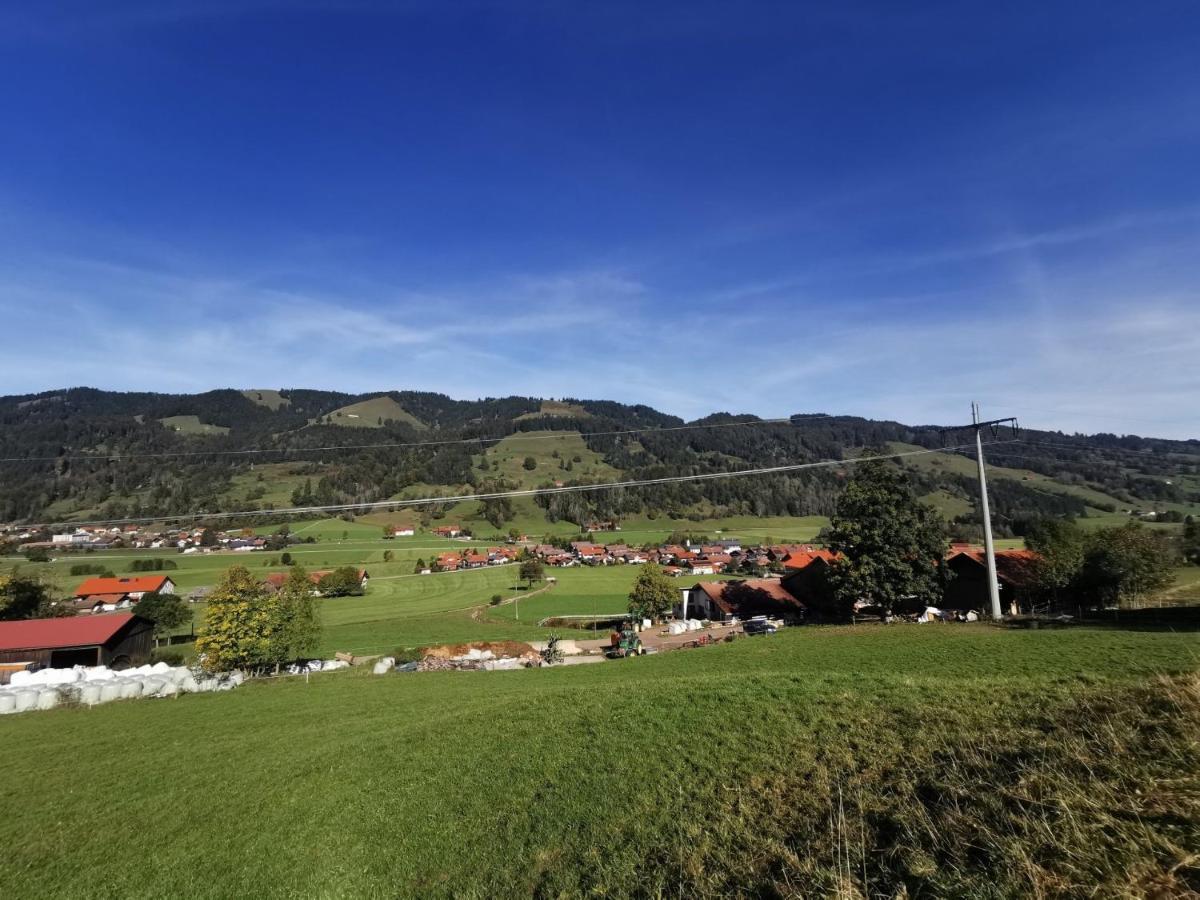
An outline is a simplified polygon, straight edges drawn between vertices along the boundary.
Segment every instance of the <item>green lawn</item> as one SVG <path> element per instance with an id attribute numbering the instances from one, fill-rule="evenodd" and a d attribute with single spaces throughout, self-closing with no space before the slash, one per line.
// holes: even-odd
<path id="1" fill-rule="evenodd" d="M 0 897 L 714 896 L 1183 896 L 1197 869 L 1186 859 L 1200 844 L 1196 804 L 1200 710 L 1194 675 L 1195 635 L 1094 630 L 1010 631 L 981 626 L 807 628 L 700 650 L 558 670 L 373 676 L 366 670 L 249 684 L 233 692 L 0 717 L 6 763 L 0 774 Z"/>

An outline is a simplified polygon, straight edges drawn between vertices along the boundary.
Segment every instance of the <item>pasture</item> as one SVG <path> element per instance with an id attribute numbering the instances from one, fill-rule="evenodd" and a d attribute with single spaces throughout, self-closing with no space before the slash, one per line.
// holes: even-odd
<path id="1" fill-rule="evenodd" d="M 0 777 L 1 896 L 617 896 L 822 895 L 1025 896 L 1041 894 L 1182 895 L 1195 878 L 1200 720 L 1194 635 L 1106 630 L 1014 631 L 977 626 L 806 628 L 710 648 L 590 666 L 535 671 L 371 675 L 365 670 L 252 683 L 230 692 L 0 718 L 7 762 Z M 146 838 L 119 837 L 96 821 L 146 823 Z"/>

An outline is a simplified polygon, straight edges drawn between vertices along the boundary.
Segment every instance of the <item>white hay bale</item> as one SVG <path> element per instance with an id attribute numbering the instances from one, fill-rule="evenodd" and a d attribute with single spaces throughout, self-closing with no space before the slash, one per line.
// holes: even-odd
<path id="1" fill-rule="evenodd" d="M 80 702 L 88 706 L 93 706 L 100 703 L 101 688 L 98 684 L 91 682 L 87 682 L 81 686 L 79 696 Z"/>
<path id="2" fill-rule="evenodd" d="M 245 675 L 239 669 L 229 673 L 228 680 L 234 687 L 240 686 L 245 680 Z"/>
<path id="3" fill-rule="evenodd" d="M 0 715 L 13 713 L 16 712 L 16 699 L 14 694 L 10 692 L 0 692 Z"/>
<path id="4" fill-rule="evenodd" d="M 105 682 L 99 684 L 99 702 L 104 703 L 119 699 L 121 695 L 121 685 L 114 680 Z"/>
<path id="5" fill-rule="evenodd" d="M 179 690 L 184 693 L 194 693 L 199 692 L 199 686 L 197 680 L 191 672 L 186 672 L 185 676 L 178 684 Z"/>
<path id="6" fill-rule="evenodd" d="M 40 710 L 47 710 L 52 709 L 59 705 L 61 701 L 61 696 L 59 692 L 52 688 L 47 688 L 38 692 L 36 708 Z"/>
<path id="7" fill-rule="evenodd" d="M 393 669 L 395 665 L 395 659 L 392 657 L 384 657 L 376 662 L 373 667 L 373 674 L 378 675 L 385 674 Z"/>
<path id="8" fill-rule="evenodd" d="M 37 683 L 33 673 L 26 670 L 14 671 L 10 678 L 10 685 L 15 688 L 29 685 Z"/>
<path id="9" fill-rule="evenodd" d="M 101 682 L 111 680 L 114 676 L 112 672 L 105 666 L 99 666 L 87 669 L 84 675 L 85 680 L 89 682 Z"/>
<path id="10" fill-rule="evenodd" d="M 163 685 L 158 695 L 162 697 L 175 696 L 180 693 L 180 686 L 168 678 Z"/>
<path id="11" fill-rule="evenodd" d="M 16 712 L 22 712 L 36 707 L 38 691 L 31 688 L 23 688 L 15 692 L 14 691 L 15 705 Z"/>
<path id="12" fill-rule="evenodd" d="M 327 660 L 322 662 L 320 671 L 333 671 L 348 668 L 350 664 L 342 660 Z"/>
<path id="13" fill-rule="evenodd" d="M 139 678 L 124 679 L 120 685 L 120 699 L 134 699 L 142 696 L 144 689 L 143 681 Z"/>
<path id="14" fill-rule="evenodd" d="M 160 676 L 153 675 L 143 679 L 143 696 L 151 697 L 159 695 L 166 683 L 166 679 Z"/>

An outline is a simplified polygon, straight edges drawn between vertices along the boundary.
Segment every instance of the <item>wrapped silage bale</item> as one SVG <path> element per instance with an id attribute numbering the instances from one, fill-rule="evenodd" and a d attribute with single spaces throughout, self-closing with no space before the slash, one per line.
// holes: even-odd
<path id="1" fill-rule="evenodd" d="M 142 679 L 138 678 L 131 678 L 123 680 L 120 686 L 120 695 L 121 699 L 133 699 L 141 697 L 144 691 L 144 684 Z"/>
<path id="2" fill-rule="evenodd" d="M 104 703 L 119 699 L 121 695 L 121 685 L 115 680 L 110 680 L 100 684 L 99 702 Z"/>
<path id="3" fill-rule="evenodd" d="M 109 670 L 107 666 L 92 667 L 86 670 L 84 676 L 85 680 L 89 682 L 102 682 L 114 678 L 113 673 Z"/>
<path id="4" fill-rule="evenodd" d="M 12 673 L 10 680 L 10 685 L 15 688 L 25 686 L 36 683 L 34 673 L 25 670 L 21 670 Z"/>
<path id="5" fill-rule="evenodd" d="M 100 703 L 101 688 L 97 683 L 91 682 L 86 682 L 80 687 L 79 698 L 81 703 L 88 706 L 93 706 Z"/>
<path id="6" fill-rule="evenodd" d="M 185 667 L 172 667 L 165 675 L 168 679 L 178 686 L 182 684 L 185 679 L 191 677 L 190 671 Z"/>
<path id="7" fill-rule="evenodd" d="M 194 693 L 199 692 L 199 685 L 197 680 L 193 674 L 185 669 L 183 678 L 178 683 L 179 691 L 186 693 Z"/>
<path id="8" fill-rule="evenodd" d="M 375 662 L 373 669 L 373 674 L 378 675 L 385 674 L 393 669 L 395 665 L 395 659 L 392 657 L 385 657 Z"/>
<path id="9" fill-rule="evenodd" d="M 49 670 L 54 674 L 49 678 L 47 683 L 55 685 L 68 685 L 73 684 L 81 680 L 83 674 L 73 669 L 61 669 Z"/>
<path id="10" fill-rule="evenodd" d="M 152 665 L 151 669 L 154 674 L 161 675 L 167 674 L 170 670 L 171 666 L 165 662 L 160 661 Z"/>
<path id="11" fill-rule="evenodd" d="M 245 676 L 239 669 L 229 673 L 229 682 L 235 687 L 239 686 L 245 681 Z"/>
<path id="12" fill-rule="evenodd" d="M 47 710 L 52 709 L 59 705 L 61 701 L 61 696 L 58 690 L 51 688 L 43 688 L 38 694 L 36 708 L 40 710 Z"/>
<path id="13" fill-rule="evenodd" d="M 143 696 L 151 697 L 156 696 L 161 692 L 166 680 L 160 676 L 153 675 L 143 679 Z"/>
<path id="14" fill-rule="evenodd" d="M 0 715 L 14 713 L 16 712 L 16 699 L 14 693 L 7 692 L 0 692 Z"/>
<path id="15" fill-rule="evenodd" d="M 162 686 L 158 695 L 159 697 L 177 696 L 180 692 L 180 688 L 178 684 L 172 680 L 167 679 Z"/>
<path id="16" fill-rule="evenodd" d="M 29 688 L 23 688 L 15 692 L 14 691 L 15 705 L 16 712 L 23 712 L 32 709 L 36 707 L 39 691 Z"/>

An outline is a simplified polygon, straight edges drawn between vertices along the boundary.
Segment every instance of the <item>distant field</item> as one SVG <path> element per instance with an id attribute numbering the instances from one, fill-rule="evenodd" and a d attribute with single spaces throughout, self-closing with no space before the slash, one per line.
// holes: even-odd
<path id="1" fill-rule="evenodd" d="M 223 435 L 229 432 L 230 428 L 201 422 L 196 415 L 180 415 L 157 420 L 166 427 L 183 434 L 198 435 Z"/>
<path id="2" fill-rule="evenodd" d="M 389 419 L 408 424 L 418 429 L 427 429 L 426 425 L 406 410 L 390 396 L 384 395 L 343 407 L 328 414 L 327 418 L 329 424 L 345 427 L 378 428 Z"/>
<path id="3" fill-rule="evenodd" d="M 275 390 L 261 389 L 263 390 L 252 389 L 242 391 L 243 396 L 258 404 L 273 410 L 290 405 L 290 401 L 281 395 L 279 391 Z"/>
<path id="4" fill-rule="evenodd" d="M 539 671 L 371 676 L 369 669 L 247 684 L 235 691 L 2 717 L 6 764 L 0 772 L 1 897 L 127 897 L 540 896 L 1186 896 L 1187 855 L 1198 843 L 1195 636 L 1111 630 L 1012 631 L 980 626 L 860 626 L 788 630 L 776 636 L 640 659 Z M 110 828 L 75 828 L 67 841 L 46 816 L 68 802 L 71 809 L 153 825 L 144 839 L 123 839 Z"/>
<path id="5" fill-rule="evenodd" d="M 543 400 L 537 413 L 526 413 L 516 417 L 516 421 L 526 420 L 546 416 L 550 416 L 570 418 L 589 418 L 592 416 L 579 404 L 568 404 L 561 401 Z"/>

